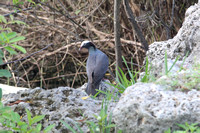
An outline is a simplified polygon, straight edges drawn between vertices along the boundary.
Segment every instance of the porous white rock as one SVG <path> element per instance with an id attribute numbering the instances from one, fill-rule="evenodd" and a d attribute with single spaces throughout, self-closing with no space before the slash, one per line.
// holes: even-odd
<path id="1" fill-rule="evenodd" d="M 168 128 L 172 128 L 172 131 L 178 128 L 177 123 L 185 124 L 185 122 L 192 123 L 200 123 L 200 92 L 196 90 L 192 90 L 186 93 L 186 92 L 166 90 L 164 86 L 158 85 L 151 83 L 136 83 L 134 86 L 128 87 L 122 95 L 118 103 L 113 112 L 114 121 L 117 125 L 118 128 L 128 133 L 162 133 L 168 129 Z"/>
<path id="2" fill-rule="evenodd" d="M 183 65 L 183 67 L 188 67 L 187 65 L 188 63 L 192 64 L 196 63 L 200 63 L 200 35 L 200 3 L 198 3 L 188 8 L 185 15 L 185 19 L 182 26 L 175 37 L 166 41 L 156 42 L 150 45 L 149 50 L 148 52 L 147 50 L 147 56 L 149 60 L 150 64 L 152 64 L 152 68 L 151 73 L 155 74 L 156 76 L 158 75 L 162 75 L 165 71 L 164 63 L 165 51 L 166 51 L 168 59 L 169 63 L 168 64 L 171 62 L 174 62 L 177 57 L 180 56 L 179 61 L 183 61 L 184 57 L 186 56 L 187 52 L 189 53 Z"/>
<path id="3" fill-rule="evenodd" d="M 11 86 L 3 84 L 0 84 L 0 89 L 1 87 L 2 91 L 3 94 L 16 93 L 19 91 L 23 90 L 27 90 L 28 88 L 19 87 Z"/>
<path id="4" fill-rule="evenodd" d="M 50 124 L 55 124 L 55 126 L 52 130 L 51 132 L 56 133 L 65 133 L 70 131 L 61 123 L 61 119 L 62 120 L 71 125 L 78 132 L 77 126 L 76 128 L 75 123 L 78 123 L 83 131 L 86 132 L 89 130 L 86 121 L 90 121 L 97 122 L 96 117 L 95 119 L 94 115 L 98 115 L 101 109 L 101 105 L 102 101 L 103 100 L 93 99 L 86 94 L 81 88 L 76 89 L 68 87 L 61 87 L 48 90 L 45 90 L 38 87 L 34 89 L 30 90 L 20 91 L 16 94 L 14 93 L 6 95 L 3 95 L 3 99 L 2 103 L 6 105 L 11 104 L 12 109 L 25 117 L 21 119 L 27 121 L 27 117 L 25 109 L 29 109 L 33 116 L 38 115 L 45 115 L 45 120 L 42 121 L 42 127 L 46 127 Z M 113 102 L 111 102 L 108 107 L 109 108 L 108 112 L 112 111 L 112 108 L 117 104 Z M 13 104 L 15 101 L 19 101 L 19 103 Z"/>

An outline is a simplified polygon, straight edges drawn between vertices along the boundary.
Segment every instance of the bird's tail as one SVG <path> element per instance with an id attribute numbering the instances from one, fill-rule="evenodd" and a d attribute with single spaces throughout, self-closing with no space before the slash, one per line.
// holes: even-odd
<path id="1" fill-rule="evenodd" d="M 89 81 L 87 85 L 86 92 L 89 96 L 90 94 L 94 96 L 97 92 L 96 89 L 99 89 L 99 84 L 89 83 Z"/>

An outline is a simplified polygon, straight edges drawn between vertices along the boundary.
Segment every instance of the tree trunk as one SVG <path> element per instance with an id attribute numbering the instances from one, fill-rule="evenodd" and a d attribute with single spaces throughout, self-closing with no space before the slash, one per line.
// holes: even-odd
<path id="1" fill-rule="evenodd" d="M 115 44 L 115 49 L 116 65 L 116 69 L 119 73 L 119 69 L 117 68 L 122 68 L 122 58 L 121 49 L 120 34 L 120 16 L 119 14 L 120 10 L 120 6 L 121 0 L 114 0 L 114 28 Z"/>

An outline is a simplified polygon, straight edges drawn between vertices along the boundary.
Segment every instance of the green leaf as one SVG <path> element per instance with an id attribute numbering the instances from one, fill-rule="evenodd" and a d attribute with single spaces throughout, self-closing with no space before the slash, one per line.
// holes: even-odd
<path id="1" fill-rule="evenodd" d="M 27 125 L 25 122 L 20 121 L 16 124 L 20 125 L 18 126 Z"/>
<path id="2" fill-rule="evenodd" d="M 0 58 L 0 65 L 4 63 L 1 57 Z"/>
<path id="3" fill-rule="evenodd" d="M 18 25 L 23 24 L 21 25 L 26 25 L 26 23 L 22 21 L 16 20 L 8 22 L 8 24 L 13 24 L 17 23 Z"/>
<path id="4" fill-rule="evenodd" d="M 148 57 L 146 57 L 145 68 L 145 74 L 143 78 L 140 80 L 143 82 L 148 82 L 149 80 L 149 64 Z"/>
<path id="5" fill-rule="evenodd" d="M 62 120 L 61 121 L 65 127 L 67 127 L 71 132 L 76 133 L 77 133 L 71 126 Z"/>
<path id="6" fill-rule="evenodd" d="M 77 16 L 79 14 L 81 10 L 77 10 L 75 13 Z"/>
<path id="7" fill-rule="evenodd" d="M 7 24 L 7 21 L 4 16 L 0 15 L 0 22 L 5 22 L 3 23 Z"/>
<path id="8" fill-rule="evenodd" d="M 42 126 L 39 122 L 39 124 L 37 124 L 36 128 L 36 132 L 40 133 L 39 132 L 41 131 Z"/>
<path id="9" fill-rule="evenodd" d="M 22 21 L 16 20 L 15 19 L 14 23 L 25 25 L 26 25 L 26 23 Z"/>
<path id="10" fill-rule="evenodd" d="M 91 132 L 95 133 L 95 130 L 97 126 L 96 125 L 93 121 L 87 121 L 85 122 L 89 125 L 90 131 Z"/>
<path id="11" fill-rule="evenodd" d="M 114 125 L 114 127 L 117 125 L 111 124 L 112 120 L 112 112 L 110 112 L 108 124 L 106 131 L 106 133 L 110 133 L 110 128 L 112 128 L 108 126 L 113 125 Z"/>
<path id="12" fill-rule="evenodd" d="M 11 40 L 10 41 L 9 43 L 17 42 L 25 39 L 25 37 L 23 36 L 19 36 Z"/>
<path id="13" fill-rule="evenodd" d="M 117 126 L 115 124 L 111 124 L 107 126 L 105 127 L 107 128 L 111 128 Z"/>
<path id="14" fill-rule="evenodd" d="M 46 115 L 38 115 L 40 116 L 36 116 L 32 118 L 32 124 L 36 123 L 42 120 L 45 116 Z"/>
<path id="15" fill-rule="evenodd" d="M 181 124 L 177 124 L 178 126 L 186 130 L 187 128 L 185 125 Z"/>
<path id="16" fill-rule="evenodd" d="M 14 17 L 11 13 L 10 18 L 12 22 L 14 19 Z"/>
<path id="17" fill-rule="evenodd" d="M 123 131 L 122 130 L 118 130 L 117 133 L 123 133 Z"/>
<path id="18" fill-rule="evenodd" d="M 4 54 L 2 50 L 0 48 L 0 58 L 3 58 L 4 56 Z"/>
<path id="19" fill-rule="evenodd" d="M 12 131 L 8 130 L 0 130 L 0 133 L 14 133 Z"/>
<path id="20" fill-rule="evenodd" d="M 35 5 L 36 3 L 35 2 L 31 0 L 26 0 L 29 2 Z"/>
<path id="21" fill-rule="evenodd" d="M 12 128 L 16 128 L 16 123 L 12 121 L 10 121 L 10 125 Z"/>
<path id="22" fill-rule="evenodd" d="M 0 113 L 9 112 L 11 111 L 11 108 L 6 106 L 7 107 L 4 107 L 3 103 L 0 102 Z"/>
<path id="23" fill-rule="evenodd" d="M 28 127 L 28 126 L 25 122 L 25 124 L 20 126 L 21 131 L 22 131 L 26 132 Z"/>
<path id="24" fill-rule="evenodd" d="M 29 110 L 27 109 L 26 108 L 28 122 L 29 124 L 30 127 L 32 124 L 31 114 Z"/>
<path id="25" fill-rule="evenodd" d="M 2 92 L 2 88 L 0 88 L 0 101 L 1 101 L 3 93 Z"/>
<path id="26" fill-rule="evenodd" d="M 14 44 L 11 45 L 16 48 L 25 54 L 26 52 L 26 50 L 21 46 Z"/>
<path id="27" fill-rule="evenodd" d="M 49 126 L 45 128 L 43 132 L 46 133 L 50 131 L 54 126 L 55 128 L 55 124 L 51 125 L 49 125 Z"/>
<path id="28" fill-rule="evenodd" d="M 179 55 L 177 58 L 176 56 L 176 58 L 172 65 L 168 71 L 168 73 L 169 73 L 176 63 L 180 57 Z"/>
<path id="29" fill-rule="evenodd" d="M 78 129 L 80 133 L 84 133 L 82 129 L 81 128 L 78 123 L 75 123 L 75 125 Z"/>
<path id="30" fill-rule="evenodd" d="M 168 72 L 168 68 L 167 55 L 167 51 L 165 51 L 165 63 L 164 61 L 165 65 L 165 73 L 167 76 Z"/>
<path id="31" fill-rule="evenodd" d="M 0 77 L 7 77 L 7 78 L 11 77 L 11 76 L 10 72 L 6 69 L 0 69 Z"/>
<path id="32" fill-rule="evenodd" d="M 8 39 L 14 38 L 16 35 L 17 37 L 17 33 L 15 32 L 9 32 L 7 35 Z"/>
<path id="33" fill-rule="evenodd" d="M 2 43 L 3 41 L 4 43 L 7 42 L 5 43 L 9 42 L 9 40 L 7 36 L 7 33 L 3 32 L 0 34 L 1 36 Z"/>
<path id="34" fill-rule="evenodd" d="M 14 112 L 12 112 L 11 115 L 12 119 L 16 122 L 18 123 L 20 120 L 20 115 L 18 113 Z"/>
<path id="35" fill-rule="evenodd" d="M 3 118 L 4 118 L 11 121 L 12 119 L 11 115 L 10 114 L 10 113 L 5 112 L 3 113 L 2 114 Z M 10 122 L 9 121 L 9 123 L 10 123 Z"/>
<path id="36" fill-rule="evenodd" d="M 18 53 L 14 50 L 14 49 L 9 46 L 5 46 L 7 47 L 4 47 L 11 55 L 16 54 Z"/>
<path id="37" fill-rule="evenodd" d="M 0 35 L 0 45 L 4 45 L 5 43 L 5 37 L 3 35 L 3 31 Z"/>
<path id="38" fill-rule="evenodd" d="M 169 127 L 168 130 L 164 131 L 164 133 L 171 133 L 171 129 Z"/>
<path id="39" fill-rule="evenodd" d="M 15 127 L 11 128 L 16 132 L 20 132 L 21 130 L 21 129 L 17 127 Z"/>

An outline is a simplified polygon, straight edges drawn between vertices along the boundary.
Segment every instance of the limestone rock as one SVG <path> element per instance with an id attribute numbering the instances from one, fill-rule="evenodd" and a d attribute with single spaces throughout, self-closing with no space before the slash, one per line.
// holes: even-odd
<path id="1" fill-rule="evenodd" d="M 2 91 L 3 94 L 16 93 L 21 90 L 26 90 L 29 88 L 17 87 L 11 86 L 3 84 L 0 84 L 0 89 L 1 87 Z"/>
<path id="2" fill-rule="evenodd" d="M 84 132 L 88 132 L 88 127 L 86 123 L 85 122 L 86 120 L 95 122 L 96 120 L 93 115 L 98 115 L 99 111 L 100 112 L 102 100 L 97 100 L 90 98 L 90 97 L 84 100 L 83 97 L 87 97 L 88 96 L 83 90 L 79 89 L 75 89 L 68 87 L 60 87 L 53 89 L 49 90 L 45 90 L 40 88 L 36 88 L 31 90 L 20 91 L 16 94 L 12 93 L 14 94 L 3 95 L 3 102 L 6 106 L 7 105 L 16 101 L 21 100 L 20 104 L 15 104 L 11 106 L 15 111 L 24 116 L 26 114 L 25 109 L 25 108 L 30 110 L 33 115 L 33 116 L 38 115 L 45 115 L 45 120 L 42 121 L 43 126 L 46 127 L 50 124 L 56 124 L 55 128 L 51 131 L 53 132 L 58 133 L 65 133 L 69 131 L 64 127 L 60 121 L 61 120 L 62 120 L 69 124 L 74 128 L 77 129 L 74 123 L 79 123 L 79 124 Z M 112 109 L 115 105 L 115 103 L 110 103 L 109 110 L 110 112 Z M 24 117 L 23 120 L 26 120 L 26 117 Z M 78 121 L 83 121 L 81 122 Z"/>
<path id="3" fill-rule="evenodd" d="M 189 63 L 193 64 L 195 61 L 195 63 L 199 62 L 200 64 L 200 58 L 199 60 L 200 54 L 200 7 L 200 3 L 198 3 L 188 8 L 185 15 L 185 19 L 183 25 L 180 29 L 175 37 L 166 41 L 158 42 L 154 42 L 154 43 L 150 45 L 149 50 L 147 53 L 147 58 L 148 56 L 149 61 L 152 65 L 152 73 L 156 75 L 162 75 L 160 74 L 164 72 L 164 64 L 165 50 L 167 53 L 168 61 L 173 62 L 179 55 L 180 57 L 179 61 L 183 61 L 183 60 L 186 55 L 188 51 L 189 54 L 187 59 L 186 57 L 186 60 L 184 64 L 184 67 L 188 67 L 187 64 Z"/>
<path id="4" fill-rule="evenodd" d="M 122 95 L 118 103 L 113 112 L 114 123 L 115 122 L 119 128 L 128 133 L 162 133 L 166 130 L 171 127 L 172 131 L 178 128 L 176 124 L 178 123 L 183 124 L 186 122 L 191 123 L 200 123 L 200 92 L 196 90 L 192 90 L 186 93 L 186 92 L 166 90 L 164 86 L 157 85 L 152 83 L 136 83 L 134 86 L 128 87 Z"/>

